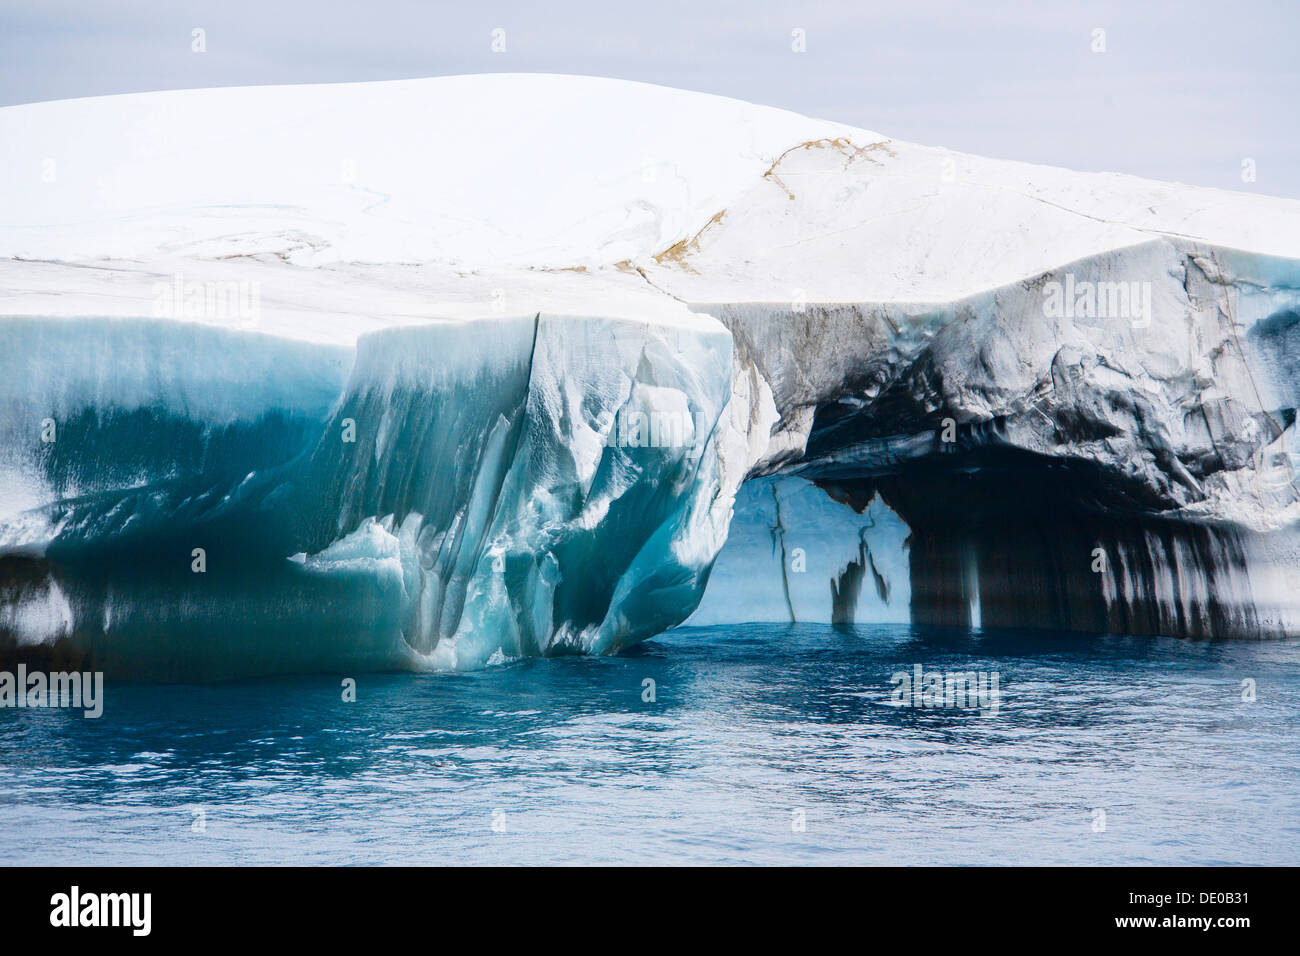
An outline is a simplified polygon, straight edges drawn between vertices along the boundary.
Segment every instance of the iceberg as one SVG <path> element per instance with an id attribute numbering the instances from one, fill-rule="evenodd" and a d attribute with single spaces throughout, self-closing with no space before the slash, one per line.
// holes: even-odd
<path id="1" fill-rule="evenodd" d="M 474 668 L 522 656 L 614 652 L 683 622 L 907 622 L 1226 638 L 1295 635 L 1300 561 L 1294 434 L 1300 357 L 1300 202 L 982 159 L 722 98 L 591 77 L 495 75 L 378 83 L 183 91 L 0 108 L 5 211 L 0 247 L 0 656 L 151 679 L 208 680 L 277 672 Z"/>

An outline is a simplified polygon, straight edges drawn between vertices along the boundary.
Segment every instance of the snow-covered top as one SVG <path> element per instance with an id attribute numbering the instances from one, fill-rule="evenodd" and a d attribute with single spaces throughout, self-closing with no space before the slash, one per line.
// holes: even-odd
<path id="1" fill-rule="evenodd" d="M 0 109 L 5 191 L 0 255 L 36 258 L 143 258 L 164 250 L 208 257 L 271 252 L 303 266 L 350 260 L 375 263 L 437 261 L 464 269 L 492 266 L 578 266 L 612 262 L 656 251 L 713 214 L 755 181 L 777 153 L 793 142 L 849 131 L 845 127 L 715 96 L 687 93 L 640 83 L 572 76 L 492 74 L 389 82 L 191 90 L 61 101 Z M 43 182 L 47 160 L 54 160 L 53 182 Z"/>
<path id="2" fill-rule="evenodd" d="M 653 281 L 675 294 L 695 302 L 782 301 L 943 303 L 1029 278 L 1080 259 L 1166 237 L 1300 260 L 1300 201 L 1158 182 L 1120 174 L 1098 174 L 985 158 L 889 140 L 863 144 L 864 133 L 846 141 L 823 141 L 795 148 L 692 241 L 676 261 L 662 256 Z"/>
<path id="3" fill-rule="evenodd" d="M 261 330 L 295 337 L 346 343 L 368 329 L 399 323 L 533 311 L 685 318 L 688 302 L 780 301 L 943 302 L 1034 275 L 1076 259 L 1168 235 L 1300 260 L 1300 202 L 986 159 L 895 141 L 879 134 L 725 98 L 618 80 L 551 75 L 495 74 L 375 83 L 196 90 L 72 100 L 0 109 L 0 315 L 158 315 L 159 283 L 249 281 L 258 286 Z"/>

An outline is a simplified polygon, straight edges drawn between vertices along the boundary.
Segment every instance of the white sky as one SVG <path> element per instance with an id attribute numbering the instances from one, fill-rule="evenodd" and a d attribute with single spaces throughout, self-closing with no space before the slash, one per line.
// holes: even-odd
<path id="1" fill-rule="evenodd" d="M 821 0 L 802 3 L 759 0 L 564 0 L 448 3 L 411 0 L 151 0 L 0 0 L 0 105 L 88 95 L 205 86 L 346 81 L 502 71 L 579 73 L 627 78 L 732 96 L 860 126 L 899 138 L 987 155 L 1300 198 L 1300 3 L 1295 0 L 1125 0 L 1121 2 L 977 2 L 973 0 Z M 191 53 L 192 28 L 206 29 L 207 53 Z M 506 53 L 491 52 L 491 30 L 506 30 Z M 791 30 L 806 30 L 807 52 L 792 52 Z M 1105 29 L 1106 53 L 1092 53 L 1093 30 Z M 1254 159 L 1257 181 L 1242 182 L 1242 161 Z"/>

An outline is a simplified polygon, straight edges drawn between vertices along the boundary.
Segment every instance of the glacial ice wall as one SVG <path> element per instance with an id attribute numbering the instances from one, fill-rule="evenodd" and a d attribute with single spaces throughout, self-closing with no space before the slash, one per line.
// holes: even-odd
<path id="1" fill-rule="evenodd" d="M 4 597 L 0 634 L 12 655 L 91 662 L 112 672 L 176 679 L 320 668 L 469 667 L 519 655 L 610 651 L 674 625 L 695 605 L 724 534 L 740 474 L 723 469 L 718 427 L 731 390 L 730 336 L 720 325 L 680 326 L 594 318 L 540 315 L 392 329 L 362 337 L 353 357 L 334 347 L 300 345 L 250 333 L 240 337 L 175 323 L 72 323 L 40 336 L 19 322 L 6 325 L 31 371 L 23 400 L 6 404 L 6 502 L 47 502 L 0 520 Z M 259 394 L 258 375 L 281 382 L 294 369 L 300 380 L 292 398 Z M 228 365 L 209 363 L 224 348 L 235 352 Z"/>
<path id="2" fill-rule="evenodd" d="M 11 318 L 6 323 L 0 548 L 0 650 L 26 657 L 93 661 L 113 672 L 176 678 L 309 669 L 411 667 L 464 668 L 523 655 L 610 652 L 680 623 L 905 621 L 952 626 L 1018 626 L 1208 637 L 1268 637 L 1297 631 L 1294 453 L 1298 269 L 1290 262 L 1166 239 L 1086 259 L 958 302 L 927 304 L 693 303 L 690 320 L 540 315 L 407 325 L 361 335 L 355 348 L 168 320 Z M 1108 312 L 1095 295 L 1119 287 L 1132 291 L 1122 315 Z"/>

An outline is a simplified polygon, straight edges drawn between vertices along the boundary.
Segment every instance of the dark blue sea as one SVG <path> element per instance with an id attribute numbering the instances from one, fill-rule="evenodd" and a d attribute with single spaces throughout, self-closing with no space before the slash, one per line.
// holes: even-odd
<path id="1" fill-rule="evenodd" d="M 1300 864 L 1300 642 L 1219 643 L 1015 632 L 943 632 L 894 625 L 847 628 L 761 625 L 676 630 L 617 657 L 520 660 L 469 674 L 356 674 L 356 702 L 343 701 L 341 674 L 195 686 L 108 683 L 102 718 L 86 720 L 79 711 L 0 709 L 0 864 L 589 864 L 734 863 L 891 864 Z M 891 677 L 915 669 L 997 675 L 1000 700 L 996 710 L 898 705 Z"/>

